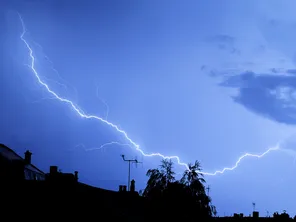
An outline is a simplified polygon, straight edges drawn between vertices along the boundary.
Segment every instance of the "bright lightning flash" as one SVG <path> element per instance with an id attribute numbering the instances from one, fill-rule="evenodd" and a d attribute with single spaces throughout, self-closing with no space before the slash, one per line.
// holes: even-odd
<path id="1" fill-rule="evenodd" d="M 70 100 L 65 98 L 61 97 L 55 92 L 44 82 L 42 80 L 39 75 L 37 70 L 35 68 L 35 59 L 34 55 L 33 50 L 30 45 L 24 37 L 27 31 L 23 19 L 19 13 L 19 17 L 22 25 L 23 31 L 20 37 L 29 52 L 29 56 L 31 60 L 29 67 L 33 73 L 37 80 L 39 84 L 45 88 L 49 94 L 50 94 L 56 99 L 60 101 L 69 105 L 72 110 L 76 112 L 81 118 L 89 119 L 93 119 L 101 122 L 108 125 L 114 129 L 119 133 L 124 136 L 124 138 L 131 144 L 128 146 L 132 146 L 145 157 L 156 157 L 154 156 L 160 157 L 164 159 L 175 159 L 180 166 L 184 166 L 187 170 L 189 166 L 185 163 L 181 162 L 179 156 L 166 156 L 160 153 L 155 153 L 147 154 L 142 150 L 138 144 L 131 139 L 125 131 L 121 129 L 116 125 L 98 116 L 85 114 L 81 109 Z M 203 172 L 199 172 L 205 175 L 209 175 L 213 176 L 218 174 L 222 174 L 226 171 L 231 171 L 237 168 L 240 162 L 246 157 L 255 157 L 260 158 L 272 151 L 279 149 L 278 145 L 277 147 L 269 149 L 260 155 L 251 154 L 247 153 L 240 157 L 233 167 L 229 168 L 229 167 L 213 172 L 215 173 Z M 99 148 L 103 148 L 105 146 L 114 144 L 123 145 L 119 143 L 115 142 L 111 142 L 103 145 Z"/>
<path id="2" fill-rule="evenodd" d="M 243 155 L 238 159 L 233 167 L 226 167 L 221 170 L 216 171 L 213 173 L 206 173 L 202 172 L 203 174 L 208 175 L 214 176 L 218 174 L 222 174 L 226 171 L 231 171 L 237 168 L 239 164 L 242 160 L 243 159 L 246 157 L 252 157 L 261 158 L 270 152 L 273 151 L 280 149 L 279 145 L 278 145 L 275 147 L 269 148 L 268 150 L 261 154 L 260 155 L 247 153 Z"/>

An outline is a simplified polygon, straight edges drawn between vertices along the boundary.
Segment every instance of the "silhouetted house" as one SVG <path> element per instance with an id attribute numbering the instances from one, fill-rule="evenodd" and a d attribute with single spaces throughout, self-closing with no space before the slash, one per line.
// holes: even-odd
<path id="1" fill-rule="evenodd" d="M 74 174 L 70 173 L 65 173 L 58 171 L 58 167 L 56 166 L 50 166 L 50 171 L 46 176 L 46 180 L 53 182 L 57 182 L 62 184 L 69 183 L 78 182 L 78 171 L 75 171 Z"/>
<path id="2" fill-rule="evenodd" d="M 45 173 L 39 169 L 31 163 L 31 157 L 32 153 L 28 151 L 25 152 L 25 157 L 23 158 L 11 149 L 6 146 L 2 144 L 0 144 L 0 175 L 1 181 L 10 182 L 14 181 L 29 180 L 45 180 Z"/>

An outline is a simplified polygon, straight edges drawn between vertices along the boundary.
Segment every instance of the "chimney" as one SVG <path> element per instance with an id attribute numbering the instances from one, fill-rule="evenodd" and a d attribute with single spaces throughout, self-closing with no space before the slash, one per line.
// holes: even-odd
<path id="1" fill-rule="evenodd" d="M 257 211 L 253 211 L 253 218 L 259 218 L 259 212 Z"/>
<path id="2" fill-rule="evenodd" d="M 131 182 L 130 191 L 131 192 L 135 192 L 135 182 L 134 178 Z"/>
<path id="3" fill-rule="evenodd" d="M 24 158 L 25 164 L 31 164 L 31 157 L 32 153 L 31 152 L 27 150 L 25 153 L 25 160 Z"/>
<path id="4" fill-rule="evenodd" d="M 50 174 L 53 175 L 58 173 L 58 167 L 56 166 L 50 166 Z"/>
<path id="5" fill-rule="evenodd" d="M 78 171 L 75 171 L 74 174 L 75 180 L 77 183 L 78 179 Z"/>

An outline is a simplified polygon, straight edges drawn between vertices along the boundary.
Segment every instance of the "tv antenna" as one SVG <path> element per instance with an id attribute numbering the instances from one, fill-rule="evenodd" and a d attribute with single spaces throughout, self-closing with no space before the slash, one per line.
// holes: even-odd
<path id="1" fill-rule="evenodd" d="M 253 211 L 255 211 L 256 207 L 255 209 L 256 206 L 256 203 L 254 202 L 252 203 L 253 207 Z"/>
<path id="2" fill-rule="evenodd" d="M 130 167 L 131 163 L 135 163 L 137 167 L 137 163 L 138 164 L 143 162 L 139 162 L 136 158 L 134 159 L 125 159 L 125 155 L 121 155 L 121 156 L 125 162 L 128 162 L 128 191 L 130 191 Z"/>

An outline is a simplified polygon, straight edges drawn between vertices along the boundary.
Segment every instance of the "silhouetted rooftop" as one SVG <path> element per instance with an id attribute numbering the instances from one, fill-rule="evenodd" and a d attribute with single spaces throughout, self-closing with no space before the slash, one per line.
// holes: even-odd
<path id="1" fill-rule="evenodd" d="M 4 144 L 0 144 L 0 155 L 9 160 L 14 161 L 20 161 L 24 162 L 24 158 L 23 158 L 14 151 L 5 145 Z M 32 171 L 39 172 L 37 173 L 45 174 L 44 172 L 31 163 L 29 164 L 25 164 L 25 166 L 24 167 Z"/>

